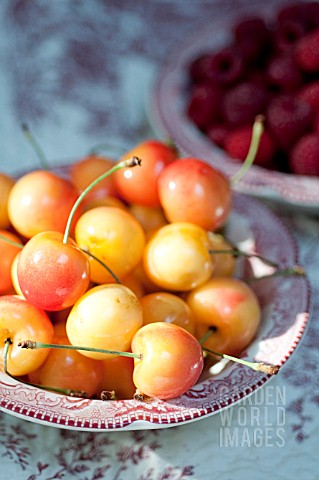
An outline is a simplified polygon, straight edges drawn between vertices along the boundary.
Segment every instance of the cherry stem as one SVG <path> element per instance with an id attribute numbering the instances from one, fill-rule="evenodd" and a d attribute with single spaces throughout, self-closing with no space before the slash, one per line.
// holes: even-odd
<path id="1" fill-rule="evenodd" d="M 23 244 L 16 242 L 0 234 L 0 240 L 2 240 L 14 246 L 22 249 L 24 246 Z"/>
<path id="2" fill-rule="evenodd" d="M 138 165 L 141 165 L 141 160 L 135 156 L 128 159 L 122 161 L 118 163 L 95 179 L 91 184 L 86 187 L 79 196 L 72 208 L 68 219 L 64 234 L 63 243 L 66 244 L 68 243 L 69 235 L 74 215 L 78 207 L 84 198 L 96 185 L 109 176 L 118 170 L 125 168 L 131 168 Z"/>
<path id="3" fill-rule="evenodd" d="M 209 250 L 210 255 L 211 254 L 229 254 L 235 257 L 238 257 L 243 256 L 249 258 L 253 257 L 256 258 L 260 259 L 262 261 L 266 264 L 275 268 L 279 268 L 279 265 L 275 262 L 255 253 L 251 253 L 242 251 L 236 248 L 232 249 L 216 250 Z"/>
<path id="4" fill-rule="evenodd" d="M 102 353 L 114 355 L 124 356 L 134 358 L 141 360 L 143 355 L 130 352 L 107 350 L 109 349 L 100 349 L 92 347 L 88 347 L 71 345 L 66 345 L 45 343 L 41 342 L 26 340 L 27 341 L 22 341 L 18 343 L 18 347 L 28 349 L 51 348 L 62 349 L 75 350 L 86 351 L 98 353 Z"/>
<path id="5" fill-rule="evenodd" d="M 296 265 L 293 267 L 291 267 L 279 270 L 276 271 L 267 275 L 263 275 L 259 277 L 251 277 L 245 280 L 247 283 L 251 283 L 262 280 L 274 278 L 281 276 L 304 276 L 306 275 L 305 271 L 302 266 Z"/>
<path id="6" fill-rule="evenodd" d="M 5 343 L 4 352 L 4 373 L 14 380 L 19 381 L 24 384 L 46 390 L 52 391 L 73 397 L 87 398 L 88 396 L 86 392 L 81 390 L 67 389 L 60 388 L 35 384 L 19 379 L 14 376 L 8 371 L 7 364 L 8 353 L 10 345 L 13 343 L 11 339 L 7 338 L 4 343 Z"/>
<path id="7" fill-rule="evenodd" d="M 122 284 L 122 283 L 116 275 L 104 262 L 87 250 L 82 248 L 79 249 L 84 252 L 86 254 L 91 257 L 104 267 L 113 277 L 117 283 Z"/>
<path id="8" fill-rule="evenodd" d="M 262 134 L 264 130 L 264 115 L 258 115 L 255 119 L 252 130 L 252 136 L 249 149 L 246 157 L 241 167 L 238 171 L 230 180 L 231 185 L 233 186 L 241 180 L 245 175 L 250 168 L 254 161 L 258 152 L 259 147 Z"/>
<path id="9" fill-rule="evenodd" d="M 279 366 L 269 365 L 267 365 L 261 362 L 253 362 L 235 357 L 212 350 L 203 346 L 203 350 L 209 353 L 220 357 L 231 361 L 237 363 L 244 365 L 256 371 L 260 371 L 266 373 L 270 375 L 274 375 L 278 373 L 280 368 Z"/>
<path id="10" fill-rule="evenodd" d="M 36 153 L 43 169 L 48 170 L 50 167 L 49 162 L 48 162 L 43 150 L 37 141 L 27 125 L 27 124 L 23 123 L 21 126 L 24 134 L 27 139 L 32 146 Z"/>
<path id="11" fill-rule="evenodd" d="M 208 331 L 206 333 L 199 341 L 200 345 L 203 345 L 208 338 L 216 331 L 216 327 L 209 327 Z"/>

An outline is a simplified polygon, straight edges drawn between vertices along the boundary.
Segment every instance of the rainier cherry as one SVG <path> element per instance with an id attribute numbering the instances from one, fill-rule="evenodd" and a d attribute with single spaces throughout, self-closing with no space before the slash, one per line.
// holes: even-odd
<path id="1" fill-rule="evenodd" d="M 177 151 L 174 147 L 157 140 L 149 140 L 143 142 L 136 146 L 124 155 L 122 159 L 126 159 L 135 156 L 142 159 L 142 164 L 140 169 L 125 169 L 116 172 L 114 177 L 116 186 L 122 198 L 129 203 L 135 203 L 151 207 L 156 207 L 160 206 L 157 190 L 157 180 L 160 174 L 165 167 L 177 158 Z"/>
<path id="2" fill-rule="evenodd" d="M 161 204 L 164 210 L 165 215 L 170 222 L 190 222 L 200 226 L 206 230 L 216 230 L 224 225 L 230 213 L 232 196 L 230 184 L 224 175 L 208 164 L 197 158 L 182 158 L 170 163 L 161 173 L 158 180 L 158 192 Z"/>
<path id="3" fill-rule="evenodd" d="M 11 375 L 21 376 L 27 374 L 36 369 L 40 366 L 49 354 L 49 350 L 42 349 L 31 351 L 24 350 L 18 347 L 18 343 L 26 339 L 35 340 L 47 343 L 52 341 L 54 332 L 52 324 L 47 314 L 29 302 L 19 296 L 11 295 L 5 295 L 0 297 L 0 361 L 1 367 L 3 367 L 2 360 L 4 357 L 4 343 L 7 339 L 13 344 L 9 346 L 7 358 L 7 366 L 8 370 Z"/>
<path id="4" fill-rule="evenodd" d="M 205 282 L 211 275 L 213 271 L 213 262 L 209 252 L 209 243 L 207 232 L 199 226 L 188 222 L 175 222 L 162 227 L 153 234 L 146 245 L 143 257 L 143 266 L 148 277 L 156 284 L 164 289 L 176 291 L 187 291 Z"/>
<path id="5" fill-rule="evenodd" d="M 255 294 L 251 288 L 244 282 L 234 278 L 228 277 L 211 278 L 207 283 L 206 283 L 191 291 L 187 297 L 187 302 L 191 309 L 194 315 L 196 324 L 196 337 L 201 340 L 212 329 L 211 333 L 203 344 L 204 347 L 231 355 L 238 355 L 248 346 L 255 336 L 260 324 L 261 316 L 261 311 L 259 303 Z"/>
<path id="6" fill-rule="evenodd" d="M 135 366 L 133 376 L 133 380 L 138 392 L 146 395 L 150 397 L 157 397 L 164 400 L 177 397 L 183 394 L 196 383 L 203 369 L 204 362 L 202 349 L 198 341 L 187 331 L 183 328 L 173 324 L 162 322 L 157 322 L 146 325 L 139 329 L 135 335 L 132 342 L 132 352 L 141 356 L 141 358 L 134 359 Z"/>
<path id="7" fill-rule="evenodd" d="M 8 211 L 10 220 L 16 231 L 25 237 L 30 238 L 40 232 L 51 230 L 63 233 L 72 207 L 78 197 L 78 193 L 76 189 L 69 180 L 60 177 L 52 172 L 42 170 L 38 170 L 26 174 L 18 179 L 10 191 L 8 202 Z M 80 209 L 75 214 L 75 220 L 79 217 Z"/>
<path id="8" fill-rule="evenodd" d="M 122 278 L 132 271 L 138 264 L 142 257 L 145 240 L 145 235 L 141 226 L 134 216 L 127 211 L 114 207 L 96 207 L 85 212 L 80 218 L 76 225 L 75 236 L 78 246 L 82 249 L 95 256 L 111 269 L 117 277 Z M 91 280 L 96 283 L 114 282 L 114 278 L 110 272 L 93 257 L 89 257 L 90 261 L 91 276 Z"/>
<path id="9" fill-rule="evenodd" d="M 63 233 L 46 231 L 48 232 L 39 233 L 30 239 L 21 251 L 19 255 L 17 270 L 18 283 L 23 294 L 28 300 L 41 309 L 52 311 L 64 309 L 74 304 L 79 297 L 87 290 L 90 280 L 90 271 L 88 259 L 85 255 L 70 238 L 67 244 L 63 243 Z"/>
<path id="10" fill-rule="evenodd" d="M 143 311 L 143 324 L 145 325 L 150 323 L 161 322 L 161 321 L 178 325 L 184 328 L 192 334 L 195 334 L 195 323 L 193 314 L 187 303 L 180 297 L 174 294 L 166 292 L 154 292 L 141 297 L 140 300 Z"/>
<path id="11" fill-rule="evenodd" d="M 122 351 L 129 350 L 133 336 L 142 325 L 142 308 L 135 294 L 128 288 L 120 284 L 106 284 L 94 287 L 81 297 L 73 307 L 68 317 L 66 325 L 66 329 L 68 337 L 72 345 L 111 350 Z M 99 353 L 88 351 L 82 351 L 83 355 L 86 355 L 91 358 L 103 360 L 109 358 L 110 354 Z"/>

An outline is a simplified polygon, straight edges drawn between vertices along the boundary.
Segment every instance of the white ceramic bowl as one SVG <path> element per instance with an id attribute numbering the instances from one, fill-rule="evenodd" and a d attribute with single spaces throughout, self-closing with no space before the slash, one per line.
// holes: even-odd
<path id="1" fill-rule="evenodd" d="M 274 19 L 274 13 L 278 11 L 280 7 L 291 2 L 284 0 L 271 0 L 264 2 L 254 0 L 247 2 L 238 2 L 237 8 L 230 8 L 227 14 L 216 15 L 202 30 L 194 32 L 172 51 L 168 55 L 158 73 L 148 108 L 149 116 L 153 129 L 158 136 L 172 138 L 183 154 L 202 158 L 212 164 L 231 178 L 239 169 L 240 164 L 229 157 L 226 153 L 216 146 L 190 121 L 185 113 L 187 77 L 188 68 L 191 62 L 203 53 L 217 51 L 231 40 L 232 36 L 230 27 L 235 24 L 237 20 L 251 14 L 262 16 L 270 21 Z M 319 177 L 296 175 L 268 170 L 254 164 L 249 171 L 235 187 L 237 191 L 272 201 L 287 207 L 297 208 L 306 212 L 317 214 L 319 210 Z"/>
<path id="2" fill-rule="evenodd" d="M 211 372 L 200 380 L 198 384 L 180 397 L 169 401 L 160 401 L 142 402 L 134 400 L 107 401 L 73 398 L 45 391 L 19 382 L 0 372 L 0 409 L 4 412 L 34 422 L 56 427 L 82 431 L 111 431 L 164 428 L 180 425 L 207 417 L 218 412 L 248 396 L 264 385 L 271 377 L 238 364 L 230 363 L 222 367 L 219 373 Z M 294 351 L 302 336 L 308 320 L 310 297 L 310 290 L 307 278 L 303 276 L 290 276 L 257 281 L 255 285 L 262 308 L 262 324 L 256 338 L 241 357 L 276 365 L 284 365 Z M 276 262 L 283 268 L 298 264 L 298 251 L 294 239 L 281 221 L 266 207 L 258 201 L 242 194 L 235 193 L 232 213 L 225 232 L 227 237 L 241 249 L 247 252 L 259 254 Z M 250 269 L 257 276 L 269 273 L 269 268 L 254 257 L 246 261 L 244 266 Z"/>

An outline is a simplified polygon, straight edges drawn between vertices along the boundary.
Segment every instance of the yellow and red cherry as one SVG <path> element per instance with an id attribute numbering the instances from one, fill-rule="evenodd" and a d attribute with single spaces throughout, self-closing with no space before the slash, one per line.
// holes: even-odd
<path id="1" fill-rule="evenodd" d="M 21 242 L 20 238 L 16 235 L 8 231 L 0 229 L 0 234 L 0 294 L 6 292 L 13 287 L 13 283 L 12 279 L 11 272 L 12 265 L 16 256 L 21 250 Z"/>
<path id="2" fill-rule="evenodd" d="M 196 324 L 196 336 L 199 340 L 204 338 L 211 328 L 211 333 L 203 343 L 204 347 L 230 355 L 238 355 L 251 343 L 255 336 L 259 327 L 261 319 L 261 308 L 257 297 L 253 290 L 244 282 L 238 279 L 229 277 L 217 277 L 211 279 L 207 282 L 189 293 L 186 300 L 193 313 Z"/>
<path id="3" fill-rule="evenodd" d="M 180 326 L 169 323 L 161 322 L 144 325 L 135 335 L 132 342 L 132 352 L 141 356 L 134 359 L 135 368 L 134 366 L 133 380 L 138 392 L 152 398 L 156 397 L 164 400 L 174 398 L 183 394 L 197 382 L 202 371 L 204 363 L 202 350 L 201 346 L 194 336 Z"/>
<path id="4" fill-rule="evenodd" d="M 61 310 L 73 305 L 86 291 L 89 285 L 90 279 L 90 269 L 88 260 L 85 254 L 76 246 L 75 242 L 69 239 L 67 244 L 63 243 L 63 234 L 56 232 L 46 232 L 38 233 L 29 240 L 20 252 L 17 269 L 17 273 L 18 283 L 25 298 L 38 307 L 44 310 L 52 311 Z"/>
<path id="5" fill-rule="evenodd" d="M 143 255 L 143 264 L 145 272 L 152 282 L 158 285 L 163 289 L 173 291 L 187 291 L 192 289 L 208 280 L 213 271 L 213 264 L 212 259 L 209 253 L 209 243 L 207 232 L 199 226 L 191 223 L 183 222 L 176 222 L 160 228 L 150 238 L 145 247 Z"/>
<path id="6" fill-rule="evenodd" d="M 0 173 L 0 229 L 5 229 L 9 228 L 11 223 L 9 218 L 8 209 L 8 201 L 10 192 L 15 182 L 13 178 L 3 173 Z"/>
<path id="7" fill-rule="evenodd" d="M 7 358 L 7 367 L 10 374 L 17 376 L 23 376 L 37 369 L 45 360 L 50 351 L 45 349 L 33 350 L 24 350 L 18 347 L 19 342 L 28 339 L 48 343 L 52 341 L 54 333 L 53 326 L 47 314 L 23 298 L 16 295 L 5 295 L 0 297 L 0 362 L 1 368 L 3 368 L 4 350 L 4 342 L 8 339 L 12 343 L 9 348 Z"/>
<path id="8" fill-rule="evenodd" d="M 117 278 L 122 279 L 132 271 L 138 264 L 141 260 L 145 243 L 145 235 L 143 229 L 134 216 L 127 211 L 114 207 L 97 207 L 87 211 L 81 216 L 76 225 L 75 232 L 75 238 L 77 243 L 80 248 L 88 252 L 92 257 L 88 256 L 90 262 L 91 278 L 92 281 L 99 284 L 110 282 L 114 282 L 114 277 L 111 272 L 113 271 Z M 105 265 L 112 271 L 110 272 L 102 265 Z M 97 257 L 103 264 L 98 262 L 95 257 Z"/>
<path id="9" fill-rule="evenodd" d="M 94 360 L 83 355 L 75 350 L 61 349 L 51 349 L 47 357 L 40 367 L 28 375 L 28 379 L 31 383 L 47 387 L 54 387 L 51 389 L 70 391 L 82 393 L 82 396 L 90 398 L 94 396 L 102 378 L 103 372 L 103 366 L 101 361 Z M 53 338 L 53 343 L 65 345 L 69 344 L 66 334 L 63 335 L 59 334 Z"/>
<path id="10" fill-rule="evenodd" d="M 97 389 L 96 394 L 98 398 L 104 398 L 113 397 L 117 400 L 126 399 L 133 399 L 136 389 L 133 381 L 134 359 L 132 358 L 118 355 L 108 359 L 100 361 L 102 364 L 102 377 Z"/>
<path id="11" fill-rule="evenodd" d="M 214 231 L 224 225 L 228 218 L 231 210 L 232 194 L 230 183 L 226 177 L 220 172 L 205 162 L 197 158 L 181 158 L 167 165 L 158 177 L 158 192 L 161 205 L 169 222 L 190 222 L 200 226 L 206 230 Z"/>
<path id="12" fill-rule="evenodd" d="M 100 349 L 104 349 L 114 351 L 129 351 L 133 336 L 142 325 L 143 320 L 141 304 L 135 294 L 128 288 L 121 284 L 107 284 L 94 287 L 89 290 L 76 303 L 71 310 L 66 323 L 66 329 L 68 337 L 72 345 Z M 81 351 L 82 354 L 92 358 L 100 360 L 110 358 L 110 354 L 87 351 Z"/>
<path id="13" fill-rule="evenodd" d="M 185 329 L 190 333 L 194 335 L 195 333 L 195 324 L 194 317 L 187 303 L 183 299 L 176 295 L 168 292 L 157 292 L 145 295 L 140 298 L 140 302 L 143 310 L 143 323 L 144 325 L 157 322 L 165 322 L 175 324 Z"/>
<path id="14" fill-rule="evenodd" d="M 120 195 L 125 201 L 131 204 L 138 204 L 150 207 L 159 207 L 160 203 L 157 190 L 157 180 L 160 174 L 165 167 L 177 158 L 178 154 L 175 147 L 159 140 L 146 140 L 137 145 L 126 153 L 121 159 L 126 159 L 135 156 L 142 159 L 142 164 L 140 169 L 125 169 L 117 171 L 114 176 L 115 184 Z"/>
<path id="15" fill-rule="evenodd" d="M 92 154 L 74 163 L 70 169 L 70 177 L 73 184 L 77 189 L 80 194 L 93 181 L 114 166 L 114 161 L 110 159 L 94 154 Z M 100 201 L 108 197 L 116 197 L 118 196 L 116 187 L 114 181 L 114 177 L 108 176 L 92 189 L 83 200 L 83 208 L 86 210 L 92 203 Z"/>
<path id="16" fill-rule="evenodd" d="M 10 192 L 8 202 L 8 212 L 10 220 L 13 226 L 18 233 L 27 238 L 31 238 L 38 233 L 49 230 L 61 232 L 64 232 L 70 212 L 74 204 L 78 197 L 78 193 L 76 189 L 69 180 L 63 178 L 50 171 L 38 170 L 25 174 L 16 181 Z M 75 213 L 74 223 L 80 214 L 80 209 Z"/>

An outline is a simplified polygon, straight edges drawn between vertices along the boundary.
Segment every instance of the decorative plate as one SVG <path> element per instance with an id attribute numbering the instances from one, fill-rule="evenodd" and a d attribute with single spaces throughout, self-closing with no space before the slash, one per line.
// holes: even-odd
<path id="1" fill-rule="evenodd" d="M 24 384 L 0 373 L 0 409 L 4 412 L 20 417 L 26 420 L 51 426 L 81 431 L 111 431 L 164 428 L 180 425 L 213 415 L 245 398 L 264 385 L 272 377 L 235 363 L 221 364 L 218 372 L 210 371 L 200 379 L 199 383 L 179 398 L 168 401 L 141 402 L 136 400 L 108 401 L 79 399 L 52 393 Z M 261 280 L 255 283 L 255 288 L 262 307 L 262 323 L 257 337 L 241 357 L 276 365 L 283 365 L 290 357 L 303 335 L 308 319 L 310 299 L 310 288 L 306 276 L 288 276 Z M 298 264 L 298 251 L 294 239 L 279 218 L 260 202 L 245 195 L 235 193 L 233 210 L 226 228 L 226 237 L 244 251 L 261 255 L 276 262 L 284 269 Z M 270 268 L 255 257 L 252 257 L 243 264 L 245 272 L 249 270 L 256 276 L 270 273 Z"/>
<path id="2" fill-rule="evenodd" d="M 174 141 L 183 154 L 201 158 L 212 164 L 231 178 L 239 170 L 240 164 L 232 159 L 222 150 L 213 144 L 187 117 L 185 113 L 186 97 L 187 71 L 191 62 L 201 54 L 210 51 L 218 50 L 229 42 L 231 38 L 231 32 L 230 28 L 238 18 L 244 18 L 246 14 L 255 14 L 272 20 L 275 12 L 283 5 L 290 2 L 279 0 L 270 0 L 266 2 L 259 2 L 255 1 L 240 3 L 234 8 L 229 9 L 228 13 L 223 15 L 217 15 L 203 29 L 188 37 L 174 51 L 170 53 L 158 72 L 148 107 L 148 113 L 154 132 L 161 137 L 169 137 Z M 249 171 L 239 183 L 234 187 L 237 191 L 281 204 L 285 207 L 299 208 L 307 213 L 319 213 L 319 178 L 315 177 L 283 173 L 253 165 Z"/>

